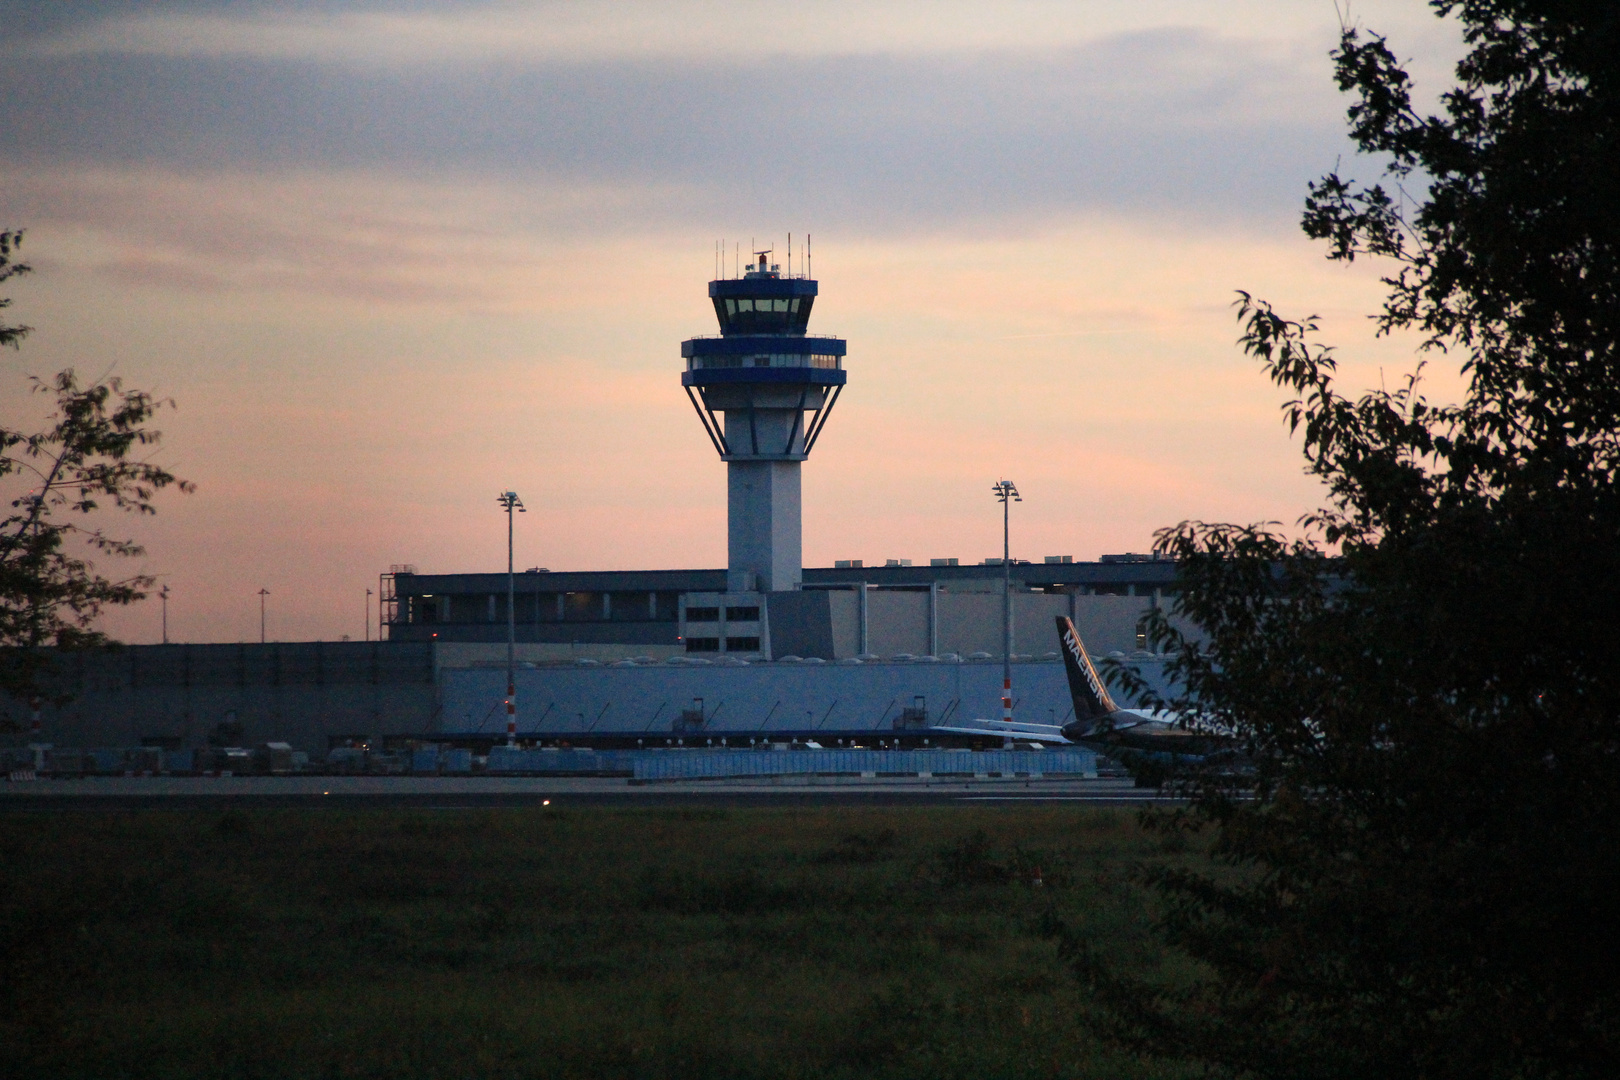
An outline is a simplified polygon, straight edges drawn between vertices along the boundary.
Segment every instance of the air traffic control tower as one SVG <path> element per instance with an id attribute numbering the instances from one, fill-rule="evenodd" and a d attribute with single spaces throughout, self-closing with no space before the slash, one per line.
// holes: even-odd
<path id="1" fill-rule="evenodd" d="M 728 589 L 737 592 L 793 590 L 802 578 L 801 464 L 809 456 L 845 383 L 845 340 L 807 335 L 807 326 L 818 287 L 808 276 L 783 275 L 778 264 L 768 262 L 769 252 L 755 252 L 756 260 L 741 277 L 712 280 L 708 286 L 721 331 L 720 337 L 696 337 L 681 343 L 686 366 L 681 380 L 717 452 L 728 465 Z"/>

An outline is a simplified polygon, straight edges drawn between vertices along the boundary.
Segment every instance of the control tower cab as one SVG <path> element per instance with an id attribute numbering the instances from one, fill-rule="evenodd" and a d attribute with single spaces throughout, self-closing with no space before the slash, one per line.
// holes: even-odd
<path id="1" fill-rule="evenodd" d="M 735 591 L 782 591 L 797 588 L 802 576 L 802 540 L 800 466 L 812 450 L 845 383 L 843 339 L 807 335 L 807 325 L 819 287 L 810 277 L 786 274 L 761 251 L 741 277 L 711 280 L 709 290 L 721 331 L 720 337 L 696 337 L 681 343 L 686 366 L 681 380 L 718 454 L 728 464 L 728 586 Z"/>

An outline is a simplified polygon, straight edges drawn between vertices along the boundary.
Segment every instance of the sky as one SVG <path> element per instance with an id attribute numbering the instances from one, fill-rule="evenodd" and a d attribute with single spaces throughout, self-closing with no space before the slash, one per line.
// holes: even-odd
<path id="1" fill-rule="evenodd" d="M 573 2 L 0 2 L 0 228 L 25 228 L 30 276 L 8 282 L 12 318 L 35 328 L 20 352 L 0 352 L 0 424 L 35 430 L 50 409 L 27 382 L 69 366 L 173 398 L 154 459 L 197 485 L 194 494 L 163 493 L 156 517 L 106 523 L 145 544 L 145 556 L 103 572 L 146 571 L 170 587 L 169 638 L 183 642 L 258 640 L 262 588 L 270 640 L 362 638 L 379 574 L 400 563 L 431 573 L 504 570 L 505 525 L 495 495 L 513 488 L 529 508 L 516 527 L 516 564 L 571 571 L 725 565 L 725 473 L 679 385 L 681 339 L 717 332 L 706 294 L 717 243 L 800 252 L 809 233 L 821 290 L 810 330 L 847 338 L 849 383 L 803 475 L 805 564 L 999 555 L 998 478 L 1017 482 L 1014 557 L 1148 551 L 1155 530 L 1183 520 L 1292 522 L 1322 501 L 1279 412 L 1287 399 L 1239 349 L 1232 300 L 1244 288 L 1293 316 L 1318 315 L 1349 394 L 1395 380 L 1415 365 L 1414 340 L 1373 336 L 1384 266 L 1333 264 L 1297 227 L 1307 182 L 1335 169 L 1370 178 L 1377 164 L 1354 156 L 1328 58 L 1343 17 L 1388 37 L 1429 101 L 1461 51 L 1457 31 L 1418 0 L 1142 0 Z M 156 599 L 106 616 L 107 631 L 131 643 L 160 639 Z M 1456 375 L 1430 357 L 1431 393 L 1455 392 Z"/>

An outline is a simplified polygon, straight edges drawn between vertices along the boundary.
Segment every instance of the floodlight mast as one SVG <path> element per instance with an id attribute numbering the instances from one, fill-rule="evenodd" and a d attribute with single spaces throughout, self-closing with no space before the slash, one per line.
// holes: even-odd
<path id="1" fill-rule="evenodd" d="M 1004 553 L 1002 562 L 1004 571 L 1003 610 L 1004 667 L 1003 720 L 1009 722 L 1012 718 L 1011 673 L 1011 659 L 1013 644 L 1011 616 L 1010 555 L 1010 502 L 1022 501 L 1014 483 L 1008 480 L 999 480 L 993 486 L 993 493 L 1003 506 L 1004 516 Z"/>
<path id="2" fill-rule="evenodd" d="M 523 513 L 526 509 L 515 491 L 507 491 L 498 495 L 498 504 L 504 508 L 508 517 L 508 597 L 507 610 L 508 632 L 506 701 L 508 746 L 515 746 L 516 723 L 515 702 L 515 581 L 513 552 L 514 540 L 514 512 Z"/>

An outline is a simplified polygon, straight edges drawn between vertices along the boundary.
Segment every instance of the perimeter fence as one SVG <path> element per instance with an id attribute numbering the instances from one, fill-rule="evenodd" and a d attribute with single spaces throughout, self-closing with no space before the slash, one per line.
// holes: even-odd
<path id="1" fill-rule="evenodd" d="M 852 750 L 835 749 L 771 751 L 758 750 L 696 749 L 611 751 L 552 750 L 495 747 L 489 752 L 486 773 L 628 775 L 637 780 L 723 779 L 762 776 L 838 776 L 861 777 L 906 776 L 1017 777 L 1071 776 L 1094 777 L 1097 773 L 1096 754 L 1080 749 L 1037 751 Z"/>

